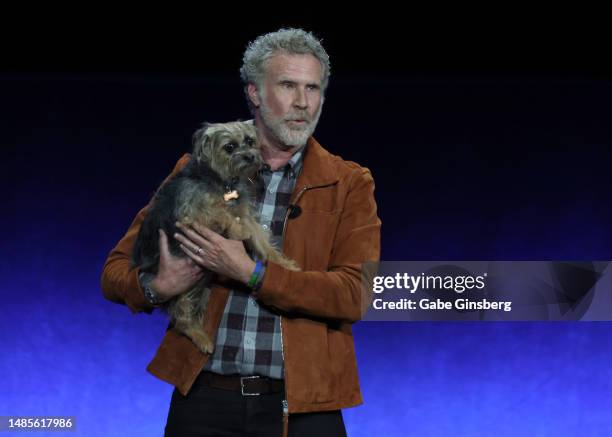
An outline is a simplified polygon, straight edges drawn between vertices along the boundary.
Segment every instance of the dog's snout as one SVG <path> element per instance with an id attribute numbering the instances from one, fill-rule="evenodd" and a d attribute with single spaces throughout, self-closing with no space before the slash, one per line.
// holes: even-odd
<path id="1" fill-rule="evenodd" d="M 256 157 L 252 154 L 248 153 L 243 156 L 243 159 L 249 163 L 253 163 L 255 158 Z"/>

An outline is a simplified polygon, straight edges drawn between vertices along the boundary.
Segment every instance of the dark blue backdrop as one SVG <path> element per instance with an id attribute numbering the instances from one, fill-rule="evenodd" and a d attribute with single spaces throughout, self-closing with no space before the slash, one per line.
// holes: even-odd
<path id="1" fill-rule="evenodd" d="M 2 294 L 0 415 L 75 415 L 80 436 L 154 436 L 162 433 L 172 388 L 144 372 L 166 328 L 162 315 L 132 315 L 127 308 L 103 300 L 98 283 L 105 256 L 182 153 L 189 150 L 190 136 L 202 121 L 223 121 L 248 117 L 237 75 L 200 76 L 14 75 L 0 79 L 2 158 L 2 228 L 0 288 Z M 468 77 L 425 79 L 384 75 L 357 77 L 333 77 L 316 137 L 331 151 L 370 167 L 375 178 L 385 260 L 452 259 L 612 259 L 611 146 L 612 82 L 604 80 L 509 77 Z M 343 412 L 350 436 L 457 435 L 605 435 L 612 431 L 612 365 L 612 324 L 598 323 L 363 323 L 356 324 L 354 331 L 365 406 Z"/>

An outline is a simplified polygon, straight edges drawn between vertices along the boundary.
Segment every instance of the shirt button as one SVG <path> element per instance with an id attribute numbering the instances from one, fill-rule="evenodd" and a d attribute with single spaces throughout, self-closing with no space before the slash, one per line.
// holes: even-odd
<path id="1" fill-rule="evenodd" d="M 273 192 L 275 191 L 271 188 L 267 190 L 269 191 L 268 192 L 271 194 L 275 193 Z"/>
<path id="2" fill-rule="evenodd" d="M 246 339 L 245 343 L 250 346 L 254 344 L 252 343 L 254 343 L 252 339 L 248 338 L 249 339 Z"/>
<path id="3" fill-rule="evenodd" d="M 268 229 L 268 225 L 264 225 L 266 224 L 262 225 L 263 229 L 266 230 Z"/>

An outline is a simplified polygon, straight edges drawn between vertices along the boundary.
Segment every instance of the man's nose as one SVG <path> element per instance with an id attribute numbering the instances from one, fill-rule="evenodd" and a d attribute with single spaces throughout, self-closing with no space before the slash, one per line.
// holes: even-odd
<path id="1" fill-rule="evenodd" d="M 296 90 L 296 93 L 294 101 L 294 106 L 297 108 L 301 109 L 305 109 L 308 107 L 308 103 L 306 95 L 305 90 L 298 87 Z"/>

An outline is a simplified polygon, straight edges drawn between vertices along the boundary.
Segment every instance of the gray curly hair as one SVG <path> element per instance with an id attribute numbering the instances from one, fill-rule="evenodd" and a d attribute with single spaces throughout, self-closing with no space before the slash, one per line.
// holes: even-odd
<path id="1" fill-rule="evenodd" d="M 310 32 L 294 28 L 284 28 L 274 32 L 268 33 L 260 36 L 248 44 L 243 56 L 243 63 L 240 69 L 241 78 L 244 84 L 244 90 L 250 111 L 254 113 L 255 109 L 248 95 L 247 88 L 250 83 L 254 84 L 261 90 L 265 73 L 265 68 L 267 61 L 279 52 L 285 52 L 291 54 L 311 54 L 318 59 L 322 67 L 322 89 L 324 94 L 328 84 L 331 68 L 329 57 L 319 40 Z"/>

